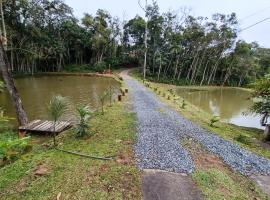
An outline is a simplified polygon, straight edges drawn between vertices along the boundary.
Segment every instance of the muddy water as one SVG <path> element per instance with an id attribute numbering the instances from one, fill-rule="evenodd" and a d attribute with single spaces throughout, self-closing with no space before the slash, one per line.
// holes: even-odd
<path id="1" fill-rule="evenodd" d="M 22 99 L 24 107 L 27 113 L 30 120 L 37 119 L 48 119 L 47 106 L 49 102 L 51 97 L 55 95 L 61 95 L 67 97 L 68 99 L 70 109 L 68 113 L 63 119 L 67 120 L 71 119 L 74 120 L 74 111 L 77 104 L 88 104 L 93 110 L 98 108 L 100 105 L 99 97 L 108 89 L 110 85 L 114 87 L 117 92 L 120 86 L 118 82 L 110 78 L 93 77 L 79 76 L 42 76 L 40 77 L 34 77 L 20 78 L 15 80 L 15 83 Z M 10 98 L 7 92 L 3 92 L 5 93 L 0 93 L 0 106 L 5 109 L 5 114 L 10 117 L 15 117 L 15 111 L 10 100 Z"/>
<path id="2" fill-rule="evenodd" d="M 258 128 L 263 129 L 260 125 L 260 116 L 244 115 L 243 116 L 243 112 L 247 111 L 253 102 L 249 99 L 251 95 L 249 91 L 237 88 L 178 88 L 177 93 L 191 103 L 195 105 L 205 111 L 213 115 L 217 115 L 221 117 L 221 120 L 230 123 L 241 126 L 248 127 Z"/>

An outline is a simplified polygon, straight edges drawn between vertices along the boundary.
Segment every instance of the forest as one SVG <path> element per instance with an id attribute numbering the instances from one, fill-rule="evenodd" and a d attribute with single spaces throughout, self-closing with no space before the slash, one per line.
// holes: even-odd
<path id="1" fill-rule="evenodd" d="M 12 72 L 33 74 L 39 72 L 71 70 L 72 71 L 81 71 L 88 70 L 101 72 L 110 65 L 114 67 L 121 66 L 142 66 L 146 63 L 146 76 L 154 80 L 178 84 L 221 85 L 242 86 L 251 82 L 269 72 L 270 60 L 270 50 L 259 46 L 256 42 L 248 43 L 237 38 L 238 34 L 242 31 L 239 27 L 238 19 L 235 13 L 228 15 L 216 13 L 209 19 L 205 17 L 196 17 L 189 15 L 190 11 L 184 8 L 178 12 L 172 11 L 160 13 L 159 6 L 155 1 L 142 7 L 145 12 L 145 16 L 137 16 L 129 20 L 122 20 L 101 9 L 97 11 L 95 15 L 85 13 L 83 18 L 79 20 L 74 17 L 73 10 L 61 0 L 48 1 L 40 0 L 7 0 L 3 6 L 7 28 L 8 55 Z"/>

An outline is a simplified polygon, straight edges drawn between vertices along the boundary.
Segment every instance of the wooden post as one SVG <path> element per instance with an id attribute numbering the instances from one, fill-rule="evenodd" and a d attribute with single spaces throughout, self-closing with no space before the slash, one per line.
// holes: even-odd
<path id="1" fill-rule="evenodd" d="M 121 102 L 122 100 L 122 95 L 120 95 L 122 94 L 118 95 L 118 101 Z"/>
<path id="2" fill-rule="evenodd" d="M 270 124 L 267 124 L 265 130 L 265 132 L 264 133 L 267 141 L 270 141 Z"/>
<path id="3" fill-rule="evenodd" d="M 23 130 L 19 130 L 18 136 L 19 138 L 23 138 L 27 136 L 26 135 L 27 132 Z"/>

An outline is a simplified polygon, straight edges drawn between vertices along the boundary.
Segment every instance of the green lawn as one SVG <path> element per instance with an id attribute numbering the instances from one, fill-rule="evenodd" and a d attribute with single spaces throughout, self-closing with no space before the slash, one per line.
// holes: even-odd
<path id="1" fill-rule="evenodd" d="M 98 114 L 92 119 L 90 123 L 93 136 L 83 139 L 76 138 L 71 130 L 63 133 L 58 137 L 59 147 L 63 149 L 76 151 L 86 154 L 98 156 L 112 156 L 116 159 L 112 161 L 104 161 L 85 158 L 60 152 L 52 148 L 49 144 L 35 145 L 32 151 L 24 155 L 18 160 L 0 169 L 0 199 L 28 199 L 56 199 L 57 195 L 61 196 L 61 199 L 141 199 L 140 186 L 140 173 L 135 166 L 133 156 L 132 145 L 135 139 L 135 130 L 134 126 L 135 118 L 134 114 L 128 113 L 124 111 L 124 105 L 116 103 L 113 107 L 108 107 L 104 115 Z M 40 176 L 36 175 L 38 169 L 45 169 L 46 172 Z"/>

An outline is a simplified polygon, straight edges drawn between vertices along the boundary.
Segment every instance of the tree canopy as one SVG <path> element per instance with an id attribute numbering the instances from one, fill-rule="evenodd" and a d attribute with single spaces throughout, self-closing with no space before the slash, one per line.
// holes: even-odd
<path id="1" fill-rule="evenodd" d="M 223 85 L 241 86 L 253 81 L 270 71 L 270 50 L 261 47 L 256 43 L 249 44 L 244 41 L 238 40 L 239 28 L 237 17 L 235 13 L 228 15 L 218 13 L 213 15 L 211 19 L 204 17 L 195 17 L 190 15 L 188 10 L 183 9 L 178 13 L 171 11 L 161 14 L 157 2 L 146 5 L 145 16 L 137 16 L 127 21 L 122 21 L 117 17 L 112 16 L 109 12 L 100 9 L 93 15 L 86 13 L 80 21 L 73 16 L 73 10 L 62 0 L 5 0 L 4 5 L 4 12 L 7 26 L 8 52 L 12 71 L 18 73 L 31 73 L 49 71 L 60 71 L 70 65 L 87 65 L 89 69 L 105 68 L 109 65 L 116 66 L 135 64 L 143 67 L 145 55 L 147 49 L 147 77 L 156 80 L 178 84 Z"/>

